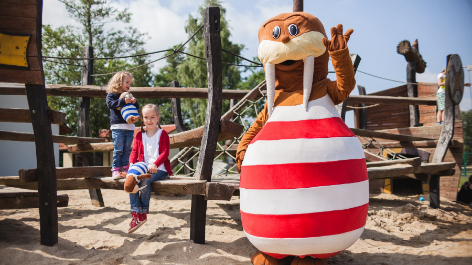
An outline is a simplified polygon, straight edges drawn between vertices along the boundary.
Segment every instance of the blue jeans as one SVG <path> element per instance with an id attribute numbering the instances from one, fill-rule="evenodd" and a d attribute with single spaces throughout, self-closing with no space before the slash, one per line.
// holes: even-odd
<path id="1" fill-rule="evenodd" d="M 114 146 L 113 157 L 112 168 L 118 168 L 129 165 L 129 158 L 132 150 L 131 145 L 133 141 L 134 132 L 133 130 L 113 129 L 112 132 L 112 137 Z"/>
<path id="2" fill-rule="evenodd" d="M 129 195 L 130 198 L 131 212 L 142 213 L 149 213 L 149 204 L 151 196 L 152 182 L 165 179 L 168 175 L 168 172 L 160 170 L 158 170 L 157 173 L 152 174 L 152 178 L 148 179 L 142 179 L 138 185 L 140 187 L 147 186 L 139 192 L 132 194 L 131 192 Z"/>

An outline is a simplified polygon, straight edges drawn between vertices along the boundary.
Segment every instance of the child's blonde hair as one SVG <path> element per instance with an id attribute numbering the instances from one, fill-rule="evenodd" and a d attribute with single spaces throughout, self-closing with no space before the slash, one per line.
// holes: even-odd
<path id="1" fill-rule="evenodd" d="M 123 80 L 125 76 L 129 76 L 132 80 L 133 79 L 132 75 L 128 72 L 124 71 L 119 71 L 121 72 L 118 72 L 110 79 L 108 83 L 106 92 L 109 93 L 122 93 L 121 88 L 123 84 Z"/>
<path id="2" fill-rule="evenodd" d="M 142 114 L 144 109 L 148 108 L 153 109 L 156 113 L 157 117 L 161 118 L 160 117 L 160 112 L 159 107 L 155 104 L 145 104 L 141 109 L 141 114 Z M 145 132 L 143 127 L 143 123 L 144 117 L 142 117 L 141 122 L 141 132 L 143 133 Z M 158 126 L 161 130 L 161 127 L 159 123 L 158 122 Z"/>

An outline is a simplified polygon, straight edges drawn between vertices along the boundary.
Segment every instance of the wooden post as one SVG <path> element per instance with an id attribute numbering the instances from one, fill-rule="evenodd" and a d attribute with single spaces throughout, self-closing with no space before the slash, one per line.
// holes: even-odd
<path id="1" fill-rule="evenodd" d="M 335 106 L 337 110 L 343 121 L 345 121 L 345 116 L 347 108 L 347 105 L 349 97 L 348 97 L 341 103 Z M 354 70 L 354 74 L 356 73 L 358 66 L 361 60 L 360 56 L 356 54 L 350 54 L 351 60 L 353 64 Z"/>
<path id="2" fill-rule="evenodd" d="M 79 97 L 78 129 L 77 132 L 78 136 L 83 137 L 90 137 L 89 128 L 90 97 Z M 81 85 L 92 85 L 93 64 L 93 60 L 84 60 L 82 69 L 81 78 Z M 99 207 L 104 207 L 104 203 L 102 195 L 100 189 L 89 189 L 89 193 L 92 201 L 92 205 Z M 82 162 L 83 166 L 93 166 L 94 164 L 92 153 L 87 152 L 81 154 L 82 158 Z M 83 52 L 83 58 L 93 58 L 93 47 L 89 46 L 85 46 Z"/>
<path id="3" fill-rule="evenodd" d="M 212 170 L 214 155 L 216 150 L 222 107 L 222 64 L 221 49 L 220 26 L 220 11 L 219 7 L 209 7 L 205 9 L 204 26 L 205 47 L 207 62 L 208 94 L 208 99 L 203 138 L 202 138 L 199 158 L 195 175 L 196 179 L 211 181 Z M 191 225 L 190 237 L 196 243 L 204 244 L 205 240 L 205 227 L 207 202 L 204 195 L 192 195 Z"/>
<path id="4" fill-rule="evenodd" d="M 303 12 L 303 0 L 293 0 L 293 12 Z"/>
<path id="5" fill-rule="evenodd" d="M 367 129 L 367 109 L 358 109 L 353 111 L 355 111 L 355 128 L 362 129 Z M 366 95 L 366 91 L 364 86 L 358 85 L 359 96 L 360 95 Z M 365 107 L 365 104 L 363 103 L 357 105 L 360 107 Z"/>
<path id="6" fill-rule="evenodd" d="M 459 56 L 455 54 L 447 56 L 447 64 L 445 92 L 445 104 L 444 123 L 432 161 L 432 163 L 438 163 L 443 161 L 454 133 L 455 113 L 455 105 L 460 103 L 463 93 L 464 84 L 462 64 Z M 430 207 L 435 208 L 439 208 L 440 204 L 440 175 L 432 175 L 429 181 L 430 203 Z"/>
<path id="7" fill-rule="evenodd" d="M 408 81 L 407 87 L 408 97 L 418 97 L 417 87 L 416 82 L 416 62 L 408 62 L 407 67 L 407 83 Z M 410 127 L 416 127 L 420 126 L 419 121 L 420 117 L 419 110 L 419 106 L 417 105 L 410 105 L 409 107 L 410 123 Z"/>
<path id="8" fill-rule="evenodd" d="M 179 133 L 187 130 L 183 122 L 181 110 L 181 99 L 179 98 L 172 98 L 171 100 L 173 117 L 177 132 Z M 193 168 L 193 160 L 187 162 L 189 157 L 194 153 L 190 151 L 190 154 L 181 160 L 188 164 L 188 166 Z M 180 87 L 180 86 L 177 80 L 175 80 L 170 83 L 170 87 Z M 188 167 L 184 166 L 184 174 L 187 174 L 186 175 L 191 173 L 191 171 Z M 182 148 L 180 148 L 180 151 L 182 151 Z"/>
<path id="9" fill-rule="evenodd" d="M 56 173 L 52 134 L 51 125 L 48 114 L 48 108 L 45 85 L 31 85 L 25 84 L 26 91 L 35 138 L 36 155 L 37 163 L 38 192 L 39 200 L 40 228 L 41 245 L 52 246 L 58 242 L 58 224 L 57 201 L 57 192 Z"/>

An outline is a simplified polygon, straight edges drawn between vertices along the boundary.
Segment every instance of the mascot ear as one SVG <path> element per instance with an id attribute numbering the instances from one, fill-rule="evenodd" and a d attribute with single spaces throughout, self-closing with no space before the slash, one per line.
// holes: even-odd
<path id="1" fill-rule="evenodd" d="M 138 180 L 147 179 L 151 178 L 153 176 L 150 174 L 143 174 L 139 176 L 138 175 Z"/>
<path id="2" fill-rule="evenodd" d="M 136 186 L 137 188 L 137 183 L 135 177 L 131 175 L 130 175 L 126 178 L 124 186 L 124 190 L 129 193 L 135 193 L 137 192 Z M 135 189 L 136 191 L 134 191 Z"/>

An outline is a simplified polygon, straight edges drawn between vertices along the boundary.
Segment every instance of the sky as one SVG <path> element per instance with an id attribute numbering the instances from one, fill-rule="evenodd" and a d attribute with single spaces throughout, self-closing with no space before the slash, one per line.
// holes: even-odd
<path id="1" fill-rule="evenodd" d="M 304 0 L 304 11 L 318 17 L 324 25 L 326 31 L 329 35 L 330 28 L 342 23 L 345 30 L 350 28 L 355 29 L 348 43 L 350 53 L 357 53 L 362 58 L 357 70 L 386 78 L 406 82 L 406 62 L 403 56 L 396 53 L 396 45 L 403 40 L 408 40 L 412 43 L 418 38 L 419 50 L 427 64 L 426 72 L 415 75 L 418 82 L 437 82 L 437 75 L 446 65 L 446 55 L 451 54 L 459 54 L 463 65 L 472 65 L 472 0 L 452 0 L 448 1 L 428 0 L 392 0 L 388 1 L 370 0 Z M 169 48 L 175 44 L 183 42 L 189 38 L 183 29 L 189 16 L 198 17 L 198 9 L 204 0 L 111 0 L 112 5 L 120 9 L 127 8 L 133 15 L 130 25 L 143 32 L 147 32 L 150 38 L 145 45 L 146 51 L 150 52 Z M 244 44 L 246 48 L 241 55 L 250 59 L 257 56 L 258 40 L 257 34 L 260 27 L 265 21 L 281 13 L 292 12 L 293 0 L 228 0 L 222 2 L 232 35 L 231 39 L 233 43 Z M 43 24 L 50 24 L 55 27 L 67 24 L 78 25 L 68 14 L 63 4 L 55 0 L 44 0 L 43 9 Z M 356 76 L 357 84 L 366 87 L 367 94 L 402 85 L 397 83 L 372 77 L 358 72 Z M 465 88 L 465 93 L 460 106 L 462 111 L 472 109 L 470 88 Z M 353 111 L 347 113 L 346 122 L 350 128 L 354 126 Z M 122 29 L 126 25 L 122 23 L 107 23 L 108 28 Z M 165 65 L 164 61 L 153 64 L 153 71 L 157 72 L 159 68 Z M 470 74 L 465 70 L 465 82 L 470 82 Z M 351 95 L 359 95 L 356 87 Z M 334 73 L 327 77 L 335 80 Z M 157 59 L 161 55 L 155 55 L 151 58 Z"/>

